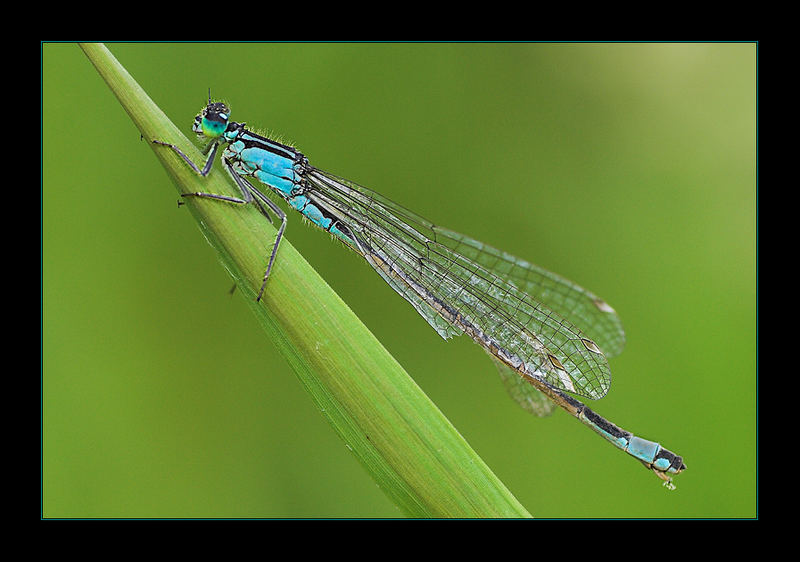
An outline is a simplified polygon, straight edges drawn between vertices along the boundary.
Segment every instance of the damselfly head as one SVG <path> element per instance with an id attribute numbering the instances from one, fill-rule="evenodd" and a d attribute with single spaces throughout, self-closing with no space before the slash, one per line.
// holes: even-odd
<path id="1" fill-rule="evenodd" d="M 223 103 L 219 102 L 215 102 L 207 105 L 200 114 L 196 116 L 193 127 L 193 131 L 200 135 L 213 138 L 221 136 L 225 131 L 228 125 L 230 112 L 227 106 Z"/>

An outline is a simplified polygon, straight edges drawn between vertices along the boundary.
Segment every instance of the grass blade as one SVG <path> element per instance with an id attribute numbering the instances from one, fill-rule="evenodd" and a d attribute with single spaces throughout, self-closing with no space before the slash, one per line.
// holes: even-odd
<path id="1" fill-rule="evenodd" d="M 530 517 L 526 511 L 396 361 L 288 241 L 284 239 L 262 302 L 254 302 L 276 231 L 253 206 L 242 207 L 195 199 L 188 205 L 202 231 L 234 278 L 272 343 L 278 347 L 326 418 L 381 488 L 407 517 Z M 203 160 L 198 150 L 163 113 L 102 44 L 80 44 L 83 50 L 146 139 L 160 139 L 177 145 L 196 162 Z M 221 170 L 213 170 L 206 179 L 199 177 L 171 150 L 151 145 L 181 193 L 200 191 L 237 195 L 237 189 Z"/>

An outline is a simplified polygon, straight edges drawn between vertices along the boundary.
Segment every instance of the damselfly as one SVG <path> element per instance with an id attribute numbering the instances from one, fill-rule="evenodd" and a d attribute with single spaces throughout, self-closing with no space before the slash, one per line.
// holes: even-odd
<path id="1" fill-rule="evenodd" d="M 556 404 L 653 471 L 668 487 L 673 488 L 671 476 L 685 469 L 682 458 L 654 442 L 639 438 L 603 418 L 566 392 L 594 399 L 602 398 L 610 387 L 610 371 L 606 357 L 617 355 L 624 347 L 624 333 L 616 312 L 596 295 L 553 273 L 470 238 L 434 224 L 366 188 L 312 166 L 304 155 L 294 148 L 259 135 L 231 120 L 227 105 L 210 101 L 195 119 L 192 131 L 209 140 L 203 153 L 208 155 L 201 169 L 176 146 L 155 139 L 154 143 L 170 147 L 203 177 L 209 173 L 219 146 L 226 145 L 220 160 L 241 192 L 241 198 L 203 192 L 187 193 L 182 197 L 204 197 L 242 205 L 252 203 L 271 221 L 270 211 L 280 222 L 257 299 L 261 300 L 288 219 L 280 207 L 251 183 L 252 178 L 267 186 L 317 226 L 331 233 L 363 257 L 394 290 L 407 300 L 444 340 L 465 333 L 490 353 L 511 396 L 525 409 L 539 416 L 550 414 Z"/>

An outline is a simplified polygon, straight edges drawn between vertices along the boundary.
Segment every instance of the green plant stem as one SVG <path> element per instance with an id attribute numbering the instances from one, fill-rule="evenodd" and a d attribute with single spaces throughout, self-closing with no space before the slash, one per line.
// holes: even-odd
<path id="1" fill-rule="evenodd" d="M 279 348 L 320 410 L 376 482 L 405 515 L 415 517 L 531 517 L 431 401 L 338 296 L 287 241 L 283 241 L 263 299 L 257 303 L 254 298 L 260 286 L 269 250 L 275 238 L 275 230 L 253 206 L 238 206 L 194 198 L 187 203 L 198 223 L 265 329 L 269 340 Z M 83 50 L 147 140 L 157 139 L 176 144 L 197 163 L 204 157 L 164 114 L 102 44 L 81 44 Z M 214 169 L 205 179 L 197 175 L 170 149 L 150 144 L 181 193 L 201 191 L 237 195 L 236 189 L 223 172 Z"/>

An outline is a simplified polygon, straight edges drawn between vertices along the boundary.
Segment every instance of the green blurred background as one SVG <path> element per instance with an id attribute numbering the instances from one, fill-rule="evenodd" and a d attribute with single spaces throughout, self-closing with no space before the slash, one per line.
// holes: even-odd
<path id="1" fill-rule="evenodd" d="M 654 476 L 561 411 L 546 420 L 531 417 L 509 400 L 488 356 L 467 337 L 445 342 L 357 256 L 290 213 L 287 237 L 372 330 L 527 509 L 536 517 L 755 517 L 757 513 L 756 282 L 756 46 L 752 44 L 135 44 L 107 45 L 166 114 L 190 135 L 190 124 L 211 91 L 232 105 L 233 118 L 296 144 L 315 165 L 368 186 L 427 217 L 568 277 L 608 300 L 623 318 L 628 340 L 626 351 L 610 362 L 615 376 L 608 396 L 589 406 L 621 426 L 683 455 L 689 469 L 676 478 L 677 490 L 668 493 Z M 381 492 L 314 406 L 288 366 L 264 335 L 240 294 L 228 295 L 232 283 L 186 209 L 177 207 L 177 190 L 107 87 L 75 43 L 42 45 L 43 188 L 42 201 L 42 515 L 46 517 L 399 517 L 401 513 Z"/>

